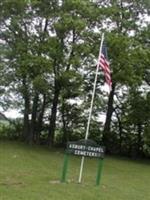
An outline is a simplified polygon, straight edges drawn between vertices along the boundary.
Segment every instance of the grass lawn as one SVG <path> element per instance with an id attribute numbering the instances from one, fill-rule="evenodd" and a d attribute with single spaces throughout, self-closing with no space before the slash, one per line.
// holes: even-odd
<path id="1" fill-rule="evenodd" d="M 97 165 L 97 159 L 86 159 L 84 173 L 83 184 L 78 184 L 77 182 L 80 162 L 80 158 L 71 156 L 69 163 L 68 179 L 70 183 L 59 183 L 63 162 L 63 152 L 56 150 L 50 150 L 39 147 L 28 147 L 23 144 L 14 142 L 0 142 L 0 200 L 99 200 L 150 200 L 150 162 L 146 161 L 131 161 L 126 159 L 107 157 L 105 158 L 101 182 L 100 186 L 95 186 L 95 181 Z"/>

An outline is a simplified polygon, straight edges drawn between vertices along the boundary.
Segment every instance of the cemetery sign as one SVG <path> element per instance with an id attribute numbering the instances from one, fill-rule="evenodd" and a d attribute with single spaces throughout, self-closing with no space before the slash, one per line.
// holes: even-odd
<path id="1" fill-rule="evenodd" d="M 80 156 L 91 157 L 100 158 L 104 158 L 104 147 L 102 146 L 100 146 L 94 143 L 90 143 L 90 142 L 88 143 L 80 141 L 76 141 L 78 142 L 68 142 L 67 145 L 66 153 Z"/>
<path id="2" fill-rule="evenodd" d="M 62 173 L 61 182 L 65 182 L 66 181 L 66 177 L 68 165 L 69 156 L 70 154 L 78 156 L 87 157 L 98 158 L 99 162 L 98 163 L 98 167 L 96 179 L 96 185 L 99 185 L 100 181 L 100 180 L 102 169 L 103 162 L 105 149 L 103 146 L 99 146 L 97 143 L 92 140 L 88 139 L 84 139 L 74 142 L 69 142 L 67 143 L 67 147 L 65 153 L 63 168 Z"/>

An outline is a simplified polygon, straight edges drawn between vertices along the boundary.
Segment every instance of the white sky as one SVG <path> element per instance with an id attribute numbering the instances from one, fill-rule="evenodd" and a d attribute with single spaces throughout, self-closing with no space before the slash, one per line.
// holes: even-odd
<path id="1" fill-rule="evenodd" d="M 6 111 L 8 112 L 4 112 L 5 116 L 9 118 L 15 119 L 16 118 L 21 117 L 21 115 L 17 110 L 11 109 L 11 110 Z"/>

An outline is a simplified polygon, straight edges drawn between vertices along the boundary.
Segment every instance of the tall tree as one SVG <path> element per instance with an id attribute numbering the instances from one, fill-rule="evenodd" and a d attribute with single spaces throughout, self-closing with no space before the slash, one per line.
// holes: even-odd
<path id="1" fill-rule="evenodd" d="M 104 127 L 104 137 L 103 135 L 105 145 L 109 148 L 108 142 L 109 138 L 110 129 L 111 125 L 112 115 L 114 111 L 113 106 L 113 100 L 116 92 L 124 85 L 128 85 L 135 82 L 139 78 L 135 72 L 134 64 L 132 63 L 133 57 L 131 62 L 130 62 L 132 51 L 134 51 L 136 44 L 132 35 L 141 30 L 140 16 L 144 16 L 147 11 L 145 8 L 145 4 L 141 2 L 137 1 L 131 2 L 123 0 L 119 1 L 115 0 L 117 1 L 107 2 L 104 6 L 103 4 L 99 5 L 103 8 L 103 12 L 106 16 L 108 20 L 104 23 L 110 33 L 108 35 L 110 57 L 110 61 L 113 73 L 113 81 L 114 83 L 109 97 L 106 117 L 106 121 Z M 134 59 L 138 58 L 135 55 Z"/>

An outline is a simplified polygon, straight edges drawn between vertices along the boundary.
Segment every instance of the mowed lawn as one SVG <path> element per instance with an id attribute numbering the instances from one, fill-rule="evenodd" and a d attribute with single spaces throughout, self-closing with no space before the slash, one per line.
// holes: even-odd
<path id="1" fill-rule="evenodd" d="M 106 157 L 104 161 L 104 164 L 101 182 L 100 186 L 95 186 L 95 182 L 97 166 L 97 159 L 86 159 L 83 177 L 83 184 L 78 184 L 77 182 L 79 170 L 80 158 L 71 156 L 69 161 L 68 182 L 63 184 L 59 182 L 61 175 L 64 155 L 62 151 L 55 149 L 45 149 L 42 147 L 30 147 L 20 143 L 12 142 L 0 142 L 0 200 L 99 200 L 150 200 L 150 161 L 133 161 L 126 159 Z"/>

